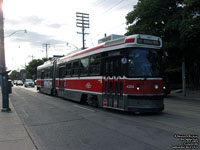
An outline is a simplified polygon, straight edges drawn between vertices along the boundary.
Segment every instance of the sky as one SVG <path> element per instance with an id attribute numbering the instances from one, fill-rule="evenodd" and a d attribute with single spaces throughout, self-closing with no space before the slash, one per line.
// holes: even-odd
<path id="1" fill-rule="evenodd" d="M 76 27 L 76 12 L 87 13 L 89 14 L 90 28 L 85 31 L 90 34 L 85 36 L 86 42 L 86 47 L 95 47 L 98 43 L 98 39 L 103 38 L 105 33 L 108 35 L 115 34 L 122 35 L 126 33 L 126 21 L 125 17 L 129 12 L 133 10 L 133 6 L 137 4 L 137 0 L 67 0 L 4 0 L 3 4 L 4 22 L 5 49 L 6 67 L 10 70 L 18 70 L 22 69 L 33 59 L 40 59 L 46 57 L 46 53 L 44 44 L 49 44 L 48 49 L 48 57 L 52 57 L 54 55 L 65 55 L 69 52 L 76 49 L 76 47 L 81 48 L 82 46 L 82 35 L 76 32 L 81 32 L 81 28 Z M 23 32 L 27 29 L 27 33 Z"/>

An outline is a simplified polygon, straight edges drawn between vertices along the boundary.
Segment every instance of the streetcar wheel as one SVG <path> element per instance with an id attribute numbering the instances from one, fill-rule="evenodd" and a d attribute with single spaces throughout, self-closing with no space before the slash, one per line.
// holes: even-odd
<path id="1" fill-rule="evenodd" d="M 86 104 L 88 100 L 88 95 L 86 94 L 82 94 L 81 98 L 81 102 L 82 104 Z"/>
<path id="2" fill-rule="evenodd" d="M 52 90 L 52 92 L 51 92 L 53 96 L 57 96 L 57 91 L 56 90 Z"/>
<path id="3" fill-rule="evenodd" d="M 93 95 L 91 95 L 90 97 L 89 95 L 88 101 L 87 101 L 89 105 L 93 106 L 94 107 L 98 107 L 98 100 L 97 96 Z"/>

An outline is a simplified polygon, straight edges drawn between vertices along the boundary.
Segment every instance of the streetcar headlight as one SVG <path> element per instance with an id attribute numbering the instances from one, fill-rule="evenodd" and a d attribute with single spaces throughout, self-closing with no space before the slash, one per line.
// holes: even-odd
<path id="1" fill-rule="evenodd" d="M 140 87 L 136 87 L 136 90 L 139 91 L 140 89 Z"/>
<path id="2" fill-rule="evenodd" d="M 167 87 L 163 86 L 163 90 L 166 90 L 166 88 Z"/>
<path id="3" fill-rule="evenodd" d="M 160 87 L 156 84 L 154 86 L 155 91 L 156 90 Z"/>

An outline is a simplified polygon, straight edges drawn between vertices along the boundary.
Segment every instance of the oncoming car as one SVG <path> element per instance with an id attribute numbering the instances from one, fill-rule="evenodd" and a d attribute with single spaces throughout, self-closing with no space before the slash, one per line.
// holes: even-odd
<path id="1" fill-rule="evenodd" d="M 23 84 L 22 80 L 18 80 L 17 79 L 16 86 L 20 85 L 23 86 Z"/>
<path id="2" fill-rule="evenodd" d="M 31 86 L 29 87 L 34 87 L 35 85 L 33 80 L 31 79 L 26 79 L 24 83 L 25 88 L 26 87 Z"/>

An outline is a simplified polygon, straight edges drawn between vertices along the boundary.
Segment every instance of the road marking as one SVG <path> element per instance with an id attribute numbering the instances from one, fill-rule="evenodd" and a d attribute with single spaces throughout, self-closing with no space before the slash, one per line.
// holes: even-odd
<path id="1" fill-rule="evenodd" d="M 22 108 L 22 110 L 26 118 L 30 117 L 29 116 L 27 112 Z"/>
<path id="2" fill-rule="evenodd" d="M 91 112 L 96 112 L 94 110 L 83 107 L 78 105 L 74 105 L 74 106 L 82 109 L 87 110 Z"/>

